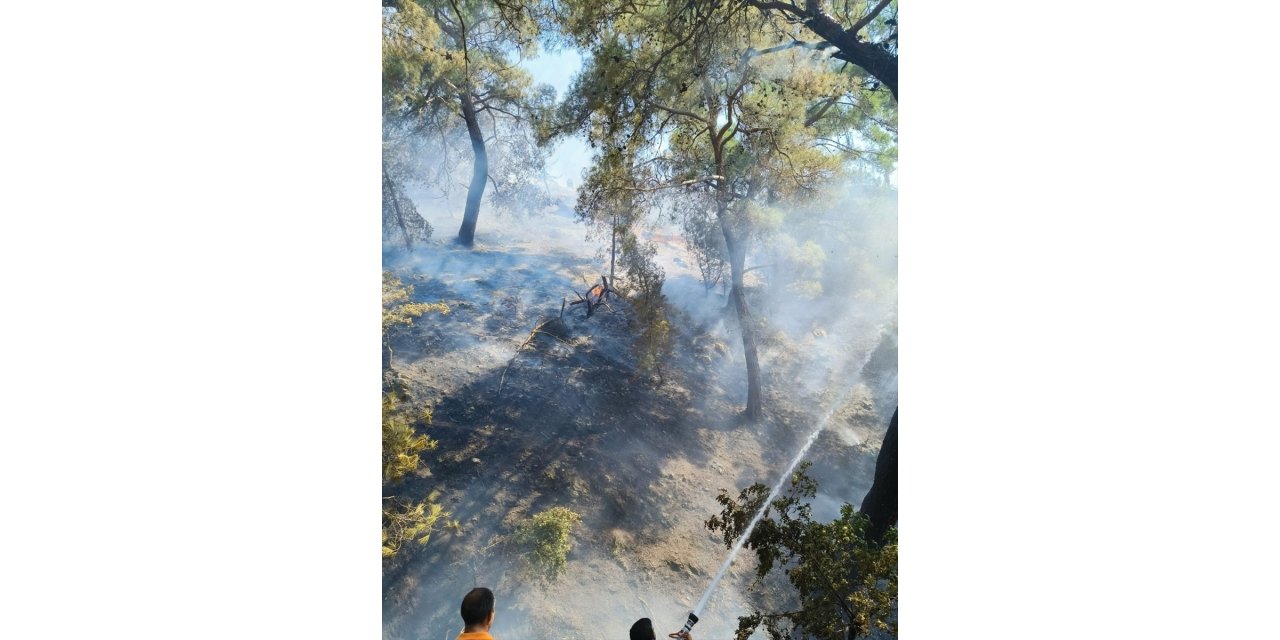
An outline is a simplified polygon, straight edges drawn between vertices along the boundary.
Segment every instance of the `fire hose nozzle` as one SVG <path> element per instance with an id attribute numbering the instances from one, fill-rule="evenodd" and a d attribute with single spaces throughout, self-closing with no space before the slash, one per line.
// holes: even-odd
<path id="1" fill-rule="evenodd" d="M 688 633 L 691 629 L 699 620 L 699 619 L 695 614 L 691 612 L 688 617 L 688 619 L 682 628 L 681 633 Z"/>

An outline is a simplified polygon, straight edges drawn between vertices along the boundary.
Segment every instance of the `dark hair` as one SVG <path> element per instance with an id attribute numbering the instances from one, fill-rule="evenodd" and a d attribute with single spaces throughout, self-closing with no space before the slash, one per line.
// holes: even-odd
<path id="1" fill-rule="evenodd" d="M 494 609 L 495 597 L 490 589 L 481 587 L 473 589 L 463 598 L 460 611 L 465 625 L 469 626 L 483 623 Z"/>
<path id="2" fill-rule="evenodd" d="M 633 624 L 630 630 L 630 640 L 655 640 L 655 633 L 650 618 L 641 618 Z"/>

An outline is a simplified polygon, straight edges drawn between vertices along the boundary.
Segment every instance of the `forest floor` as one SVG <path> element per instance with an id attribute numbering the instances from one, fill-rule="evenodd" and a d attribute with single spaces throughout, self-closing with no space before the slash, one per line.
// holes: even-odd
<path id="1" fill-rule="evenodd" d="M 440 446 L 423 456 L 425 470 L 396 489 L 399 495 L 417 499 L 434 490 L 460 526 L 436 532 L 425 547 L 410 548 L 384 565 L 383 638 L 451 640 L 460 629 L 458 602 L 473 585 L 494 588 L 499 604 L 493 634 L 501 640 L 549 638 L 623 638 L 636 618 L 651 617 L 660 632 L 676 631 L 727 555 L 723 542 L 703 524 L 720 510 L 715 498 L 721 490 L 737 491 L 755 482 L 774 483 L 824 413 L 833 416 L 808 457 L 820 490 L 814 517 L 832 518 L 842 502 L 858 504 L 870 485 L 876 455 L 896 399 L 896 332 L 884 338 L 873 318 L 827 318 L 827 325 L 762 341 L 766 420 L 746 425 L 737 417 L 746 399 L 741 347 L 731 319 L 721 319 L 722 296 L 702 292 L 678 238 L 658 238 L 672 299 L 681 301 L 675 329 L 676 350 L 661 382 L 638 371 L 630 348 L 635 335 L 626 301 L 615 301 L 586 319 L 583 306 L 566 307 L 557 335 L 541 332 L 517 353 L 541 321 L 560 316 L 562 300 L 584 290 L 609 268 L 569 218 L 554 215 L 534 220 L 505 220 L 503 232 L 482 232 L 472 250 L 450 244 L 455 222 L 434 219 L 438 238 L 410 252 L 387 252 L 384 265 L 414 287 L 414 300 L 449 303 L 451 313 L 425 317 L 394 337 L 393 373 L 414 405 L 433 407 L 434 420 L 427 432 Z M 565 506 L 581 514 L 564 574 L 552 582 L 534 577 L 505 538 L 521 520 L 552 506 Z M 755 558 L 744 551 L 711 600 L 694 634 L 700 640 L 731 640 L 739 616 L 769 598 L 786 598 L 785 576 L 775 575 L 760 589 L 751 589 Z M 892 394 L 862 380 L 872 367 L 879 377 L 892 375 Z"/>

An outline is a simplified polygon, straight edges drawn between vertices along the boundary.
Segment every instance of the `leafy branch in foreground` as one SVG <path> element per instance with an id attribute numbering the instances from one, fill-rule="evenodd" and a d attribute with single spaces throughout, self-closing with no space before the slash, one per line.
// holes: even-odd
<path id="1" fill-rule="evenodd" d="M 413 420 L 400 407 L 400 397 L 394 392 L 388 392 L 383 395 L 382 441 L 383 449 L 383 484 L 398 482 L 418 469 L 420 462 L 420 453 L 436 449 L 438 442 L 424 435 L 418 434 L 414 427 L 414 421 L 429 424 L 431 417 L 430 409 L 419 412 L 418 420 Z"/>
<path id="2" fill-rule="evenodd" d="M 877 630 L 896 634 L 897 568 L 897 528 L 890 528 L 880 544 L 869 535 L 870 519 L 848 504 L 842 505 L 839 518 L 827 524 L 813 521 L 809 502 L 816 495 L 817 483 L 805 474 L 810 463 L 805 463 L 792 475 L 790 492 L 775 499 L 744 545 L 758 555 L 757 584 L 776 567 L 784 569 L 799 598 L 797 610 L 774 613 L 757 611 L 739 618 L 736 640 L 745 640 L 762 625 L 773 640 L 797 640 L 801 638 L 858 638 Z M 706 522 L 707 529 L 721 533 L 726 547 L 731 547 L 766 500 L 770 489 L 759 482 L 741 491 L 736 499 L 723 490 L 717 499 L 724 509 Z"/>
<path id="3" fill-rule="evenodd" d="M 401 392 L 395 388 L 384 388 L 382 402 L 382 479 L 383 483 L 382 530 L 382 557 L 387 558 L 395 556 L 407 541 L 425 545 L 439 525 L 450 522 L 449 515 L 438 502 L 438 492 L 433 491 L 422 501 L 414 501 L 387 494 L 398 483 L 419 471 L 422 454 L 435 449 L 439 443 L 418 431 L 430 423 L 432 416 L 430 408 L 414 409 L 407 405 Z M 448 313 L 449 307 L 442 303 L 416 303 L 411 301 L 413 290 L 389 272 L 383 272 L 382 320 L 386 365 L 390 366 L 389 330 L 412 324 L 413 320 L 429 312 Z"/>
<path id="4" fill-rule="evenodd" d="M 393 389 L 383 394 L 382 467 L 384 493 L 407 477 L 418 472 L 421 466 L 421 454 L 436 449 L 437 441 L 417 432 L 416 426 L 430 424 L 431 414 L 429 409 L 413 412 L 404 407 L 400 395 Z M 383 495 L 382 557 L 388 558 L 397 554 L 405 543 L 410 542 L 425 545 L 439 525 L 449 523 L 449 514 L 438 502 L 438 491 L 432 491 L 425 500 L 416 502 L 391 495 Z"/>
<path id="5" fill-rule="evenodd" d="M 384 498 L 382 537 L 382 558 L 389 558 L 395 556 L 407 542 L 414 542 L 424 546 L 443 519 L 447 524 L 449 515 L 436 500 L 437 494 L 433 492 L 426 500 L 415 503 L 405 502 L 393 497 Z"/>

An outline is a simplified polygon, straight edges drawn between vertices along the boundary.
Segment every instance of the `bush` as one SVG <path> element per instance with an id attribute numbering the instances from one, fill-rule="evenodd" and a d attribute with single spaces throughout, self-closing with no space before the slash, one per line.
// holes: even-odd
<path id="1" fill-rule="evenodd" d="M 775 568 L 783 569 L 794 588 L 801 606 L 775 612 L 757 610 L 740 617 L 736 640 L 747 640 L 763 625 L 770 640 L 790 640 L 796 638 L 860 638 L 875 633 L 896 636 L 897 570 L 897 529 L 891 527 L 881 542 L 869 535 L 870 519 L 849 504 L 842 505 L 839 518 L 828 523 L 816 522 L 811 518 L 811 502 L 816 495 L 817 483 L 807 475 L 808 461 L 793 473 L 790 493 L 776 498 L 748 537 L 745 547 L 757 552 L 757 586 Z M 706 522 L 708 530 L 721 533 L 726 548 L 731 548 L 768 497 L 770 489 L 759 482 L 743 490 L 736 499 L 723 490 L 717 499 L 724 509 Z"/>
<path id="2" fill-rule="evenodd" d="M 664 366 L 673 353 L 673 330 L 667 312 L 667 302 L 662 290 L 665 275 L 654 259 L 657 249 L 650 243 L 643 243 L 630 233 L 626 233 L 621 244 L 620 262 L 626 274 L 626 283 L 620 289 L 634 311 L 633 319 L 639 332 L 632 345 L 632 350 L 635 355 L 639 372 L 656 376 L 660 385 L 665 382 Z"/>
<path id="3" fill-rule="evenodd" d="M 514 536 L 514 542 L 524 549 L 526 560 L 532 570 L 548 579 L 556 579 L 564 570 L 568 554 L 571 549 L 571 533 L 574 526 L 582 521 L 580 515 L 566 507 L 554 507 L 533 516 L 518 526 Z"/>

